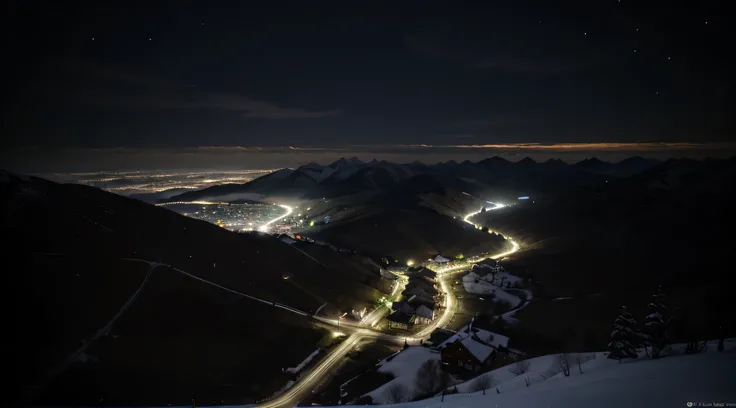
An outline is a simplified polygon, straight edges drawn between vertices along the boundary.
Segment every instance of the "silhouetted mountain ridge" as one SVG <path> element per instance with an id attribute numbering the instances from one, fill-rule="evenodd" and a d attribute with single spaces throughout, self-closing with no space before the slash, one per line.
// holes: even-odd
<path id="1" fill-rule="evenodd" d="M 607 178 L 626 177 L 648 169 L 661 162 L 634 156 L 619 163 L 609 163 L 593 158 L 571 165 L 557 159 L 539 163 L 528 157 L 516 162 L 511 162 L 503 158 L 495 156 L 474 163 L 467 160 L 459 163 L 453 160 L 432 165 L 427 165 L 417 161 L 406 164 L 391 163 L 383 160 L 373 160 L 367 163 L 355 158 L 341 158 L 325 166 L 311 162 L 296 169 L 282 169 L 272 175 L 263 176 L 248 183 L 216 186 L 195 192 L 189 192 L 171 198 L 171 201 L 183 201 L 225 196 L 240 193 L 276 194 L 303 198 L 326 197 L 336 197 L 352 194 L 364 190 L 377 190 L 400 184 L 421 174 L 434 175 L 452 185 L 465 185 L 477 192 L 487 188 L 499 187 L 526 190 L 542 194 L 563 189 L 602 182 Z"/>

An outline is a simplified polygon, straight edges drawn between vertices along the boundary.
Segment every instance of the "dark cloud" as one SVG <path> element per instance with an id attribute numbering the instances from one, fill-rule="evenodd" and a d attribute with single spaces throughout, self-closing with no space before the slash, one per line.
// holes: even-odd
<path id="1" fill-rule="evenodd" d="M 72 100 L 99 106 L 104 105 L 127 109 L 194 110 L 208 110 L 235 113 L 245 118 L 264 119 L 318 119 L 338 116 L 342 113 L 337 109 L 322 111 L 284 107 L 274 103 L 255 99 L 237 93 L 208 91 L 192 85 L 184 84 L 117 65 L 102 65 L 87 61 L 68 60 L 61 63 L 61 68 L 77 78 L 84 77 L 86 83 L 80 86 L 76 83 L 69 91 Z"/>

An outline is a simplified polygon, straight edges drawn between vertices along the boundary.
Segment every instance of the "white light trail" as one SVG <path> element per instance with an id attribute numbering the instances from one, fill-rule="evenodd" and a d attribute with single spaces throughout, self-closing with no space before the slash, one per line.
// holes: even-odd
<path id="1" fill-rule="evenodd" d="M 280 216 L 273 219 L 267 222 L 260 227 L 259 226 L 259 231 L 263 232 L 267 232 L 272 224 L 292 214 L 293 210 L 293 208 L 289 206 L 285 205 L 278 205 L 282 208 L 286 210 L 286 212 Z"/>
<path id="2" fill-rule="evenodd" d="M 445 294 L 445 308 L 441 316 L 424 329 L 411 336 L 395 336 L 383 333 L 379 333 L 364 328 L 358 329 L 328 355 L 310 372 L 305 375 L 291 388 L 283 394 L 270 401 L 260 404 L 259 408 L 293 407 L 297 405 L 304 396 L 320 384 L 332 368 L 341 361 L 344 356 L 364 338 L 381 338 L 393 341 L 399 344 L 404 340 L 419 343 L 421 339 L 426 339 L 436 328 L 446 326 L 452 318 L 456 304 L 456 300 L 449 289 L 445 280 L 439 277 L 440 288 Z M 507 237 L 512 246 L 510 250 L 490 256 L 491 259 L 499 259 L 518 251 L 519 245 L 514 241 Z M 442 276 L 451 271 L 456 271 L 470 268 L 473 264 L 465 264 L 442 271 Z M 374 323 L 381 314 L 376 314 L 368 318 L 362 320 L 361 325 Z M 462 217 L 464 221 L 474 225 L 469 219 L 481 212 L 480 210 Z M 321 318 L 316 319 L 335 325 L 338 321 Z M 398 281 L 397 286 L 394 290 L 398 290 Z"/>

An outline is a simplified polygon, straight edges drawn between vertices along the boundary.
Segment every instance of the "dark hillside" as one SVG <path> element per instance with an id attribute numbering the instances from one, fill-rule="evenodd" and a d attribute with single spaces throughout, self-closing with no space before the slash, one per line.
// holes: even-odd
<path id="1" fill-rule="evenodd" d="M 736 215 L 733 210 L 736 198 L 736 159 L 699 161 L 672 160 L 632 177 L 580 189 L 570 194 L 538 200 L 517 209 L 482 215 L 489 226 L 507 231 L 526 245 L 527 250 L 508 263 L 508 268 L 526 274 L 539 281 L 536 301 L 517 315 L 531 326 L 542 327 L 558 309 L 566 307 L 565 301 L 549 302 L 554 298 L 571 296 L 577 306 L 565 321 L 581 330 L 582 310 L 599 310 L 596 319 L 586 318 L 596 328 L 600 341 L 604 340 L 619 306 L 625 303 L 643 319 L 647 300 L 659 283 L 664 286 L 672 305 L 683 309 L 683 313 L 709 320 L 736 306 L 730 293 L 732 286 L 730 259 L 732 232 L 736 226 Z M 717 328 L 710 326 L 701 328 L 714 337 Z M 550 330 L 565 332 L 564 328 L 550 326 Z"/>
<path id="2" fill-rule="evenodd" d="M 377 270 L 371 279 L 358 262 L 338 262 L 329 270 L 271 236 L 235 234 L 210 224 L 185 217 L 171 211 L 89 187 L 51 183 L 43 179 L 9 176 L 0 184 L 1 220 L 5 257 L 13 266 L 6 278 L 6 288 L 13 288 L 4 311 L 11 340 L 5 352 L 16 377 L 19 397 L 34 389 L 32 401 L 45 404 L 88 405 L 99 403 L 83 392 L 92 380 L 104 401 L 133 405 L 188 403 L 193 396 L 236 395 L 258 399 L 271 394 L 288 380 L 280 373 L 281 366 L 296 365 L 314 350 L 323 330 L 310 327 L 309 318 L 238 296 L 162 266 L 151 269 L 147 263 L 124 260 L 128 257 L 167 264 L 197 277 L 249 295 L 312 313 L 325 302 L 371 303 L 381 285 Z M 131 378 L 152 379 L 153 372 L 160 379 L 162 394 L 151 392 L 154 387 L 120 388 L 115 384 L 128 383 Z M 320 292 L 319 300 L 308 294 L 318 287 L 317 274 L 329 276 L 331 290 Z M 136 356 L 131 352 L 142 343 L 149 352 Z M 285 273 L 301 284 L 301 289 L 283 279 Z M 156 395 L 166 395 L 177 400 L 162 400 Z M 308 339 L 293 345 L 292 338 Z M 243 389 L 244 384 L 254 384 L 252 388 Z M 236 387 L 225 393 L 222 387 Z M 120 381 L 122 373 L 130 377 Z"/>

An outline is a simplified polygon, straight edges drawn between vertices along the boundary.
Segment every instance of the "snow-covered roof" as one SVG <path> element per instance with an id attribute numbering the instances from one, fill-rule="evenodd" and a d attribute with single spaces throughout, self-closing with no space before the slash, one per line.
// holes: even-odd
<path id="1" fill-rule="evenodd" d="M 434 295 L 438 293 L 434 286 L 436 286 L 431 282 L 423 278 L 421 279 L 414 279 L 410 280 L 406 287 L 408 289 L 412 289 L 418 287 L 428 293 Z"/>
<path id="2" fill-rule="evenodd" d="M 435 304 L 433 300 L 417 296 L 418 295 L 412 295 L 406 302 L 413 305 L 423 305 L 433 311 Z"/>
<path id="3" fill-rule="evenodd" d="M 464 339 L 460 342 L 467 350 L 481 362 L 484 362 L 490 355 L 494 349 L 491 347 L 477 341 L 470 337 Z"/>
<path id="4" fill-rule="evenodd" d="M 432 289 L 431 292 L 429 289 L 425 289 L 419 286 L 415 286 L 404 291 L 403 294 L 411 296 L 412 295 L 417 295 L 421 297 L 425 297 L 430 298 L 436 294 L 437 294 L 437 291 Z"/>
<path id="5" fill-rule="evenodd" d="M 485 330 L 476 328 L 471 328 L 469 334 L 469 325 L 462 328 L 455 334 L 447 339 L 437 347 L 439 348 L 443 348 L 450 344 L 459 340 L 463 341 L 467 339 L 496 348 L 502 346 L 506 349 L 508 346 L 509 338 L 505 336 Z M 478 340 L 473 339 L 474 335 Z"/>
<path id="6" fill-rule="evenodd" d="M 449 259 L 444 257 L 440 255 L 437 255 L 434 260 L 434 262 L 441 263 L 451 262 L 450 261 Z"/>
<path id="7" fill-rule="evenodd" d="M 464 281 L 473 281 L 479 278 L 479 275 L 474 272 L 471 272 L 461 278 Z"/>
<path id="8" fill-rule="evenodd" d="M 478 329 L 474 329 L 475 335 L 484 343 L 497 348 L 501 346 L 507 348 L 508 346 L 509 338 L 505 336 L 495 333 L 484 330 Z"/>
<path id="9" fill-rule="evenodd" d="M 397 311 L 392 313 L 388 316 L 388 320 L 399 323 L 409 323 L 411 319 L 411 316 L 401 311 Z"/>
<path id="10" fill-rule="evenodd" d="M 434 314 L 432 313 L 434 312 L 424 305 L 420 305 L 420 306 L 416 308 L 415 313 L 417 315 L 425 318 L 432 319 Z"/>

